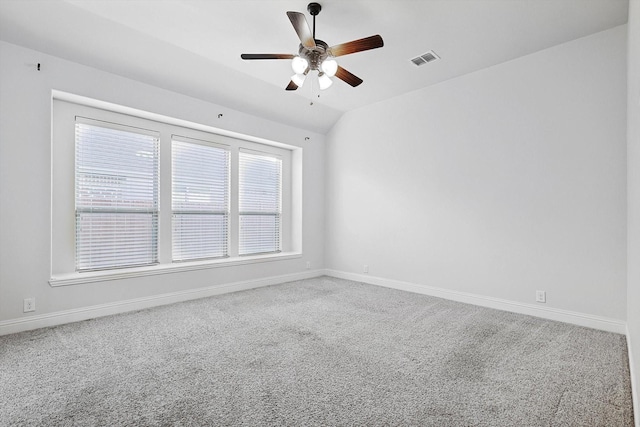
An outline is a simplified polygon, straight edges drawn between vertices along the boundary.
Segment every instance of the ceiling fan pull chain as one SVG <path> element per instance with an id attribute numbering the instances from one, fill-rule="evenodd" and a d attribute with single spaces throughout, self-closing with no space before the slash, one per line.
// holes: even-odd
<path id="1" fill-rule="evenodd" d="M 314 105 L 314 96 L 316 92 L 316 79 L 311 79 L 309 87 L 309 104 L 312 108 Z"/>

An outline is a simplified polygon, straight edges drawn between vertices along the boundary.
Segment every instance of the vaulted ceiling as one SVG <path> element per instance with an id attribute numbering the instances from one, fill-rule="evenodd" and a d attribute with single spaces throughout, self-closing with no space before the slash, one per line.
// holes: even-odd
<path id="1" fill-rule="evenodd" d="M 344 112 L 374 103 L 526 55 L 562 43 L 627 23 L 628 0 L 320 0 L 323 9 L 316 19 L 316 38 L 333 45 L 377 34 L 383 36 L 385 47 L 338 58 L 340 65 L 365 81 L 355 89 L 338 79 L 328 90 L 320 91 L 311 78 L 298 91 L 284 91 L 292 74 L 289 60 L 242 61 L 240 53 L 297 53 L 299 41 L 285 11 L 304 11 L 311 26 L 312 20 L 306 11 L 308 1 L 271 0 L 0 0 L 0 39 L 110 72 L 283 123 L 323 133 L 329 130 Z M 418 67 L 409 60 L 431 49 L 442 59 Z"/>

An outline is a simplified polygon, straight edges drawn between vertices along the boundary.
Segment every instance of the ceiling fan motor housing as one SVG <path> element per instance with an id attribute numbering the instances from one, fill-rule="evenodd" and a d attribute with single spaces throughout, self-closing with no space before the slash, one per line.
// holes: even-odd
<path id="1" fill-rule="evenodd" d="M 307 48 L 300 44 L 299 49 L 299 55 L 307 60 L 309 64 L 309 68 L 312 70 L 318 70 L 323 61 L 330 55 L 329 48 L 328 44 L 321 40 L 315 39 L 316 46 L 312 48 Z"/>

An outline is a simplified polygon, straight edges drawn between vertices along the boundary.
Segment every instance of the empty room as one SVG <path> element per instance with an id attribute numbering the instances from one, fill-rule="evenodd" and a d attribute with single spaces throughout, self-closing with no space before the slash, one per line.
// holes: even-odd
<path id="1" fill-rule="evenodd" d="M 623 426 L 640 426 L 640 0 L 182 0 L 0 0 L 0 426 Z"/>

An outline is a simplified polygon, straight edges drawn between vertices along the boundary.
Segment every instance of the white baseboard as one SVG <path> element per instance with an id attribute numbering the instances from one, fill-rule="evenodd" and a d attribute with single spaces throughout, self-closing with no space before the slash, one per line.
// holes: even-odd
<path id="1" fill-rule="evenodd" d="M 116 302 L 8 320 L 0 322 L 0 335 L 8 334 L 126 312 L 232 292 L 267 286 L 324 275 L 428 295 L 466 303 L 539 317 L 622 334 L 627 334 L 626 324 L 624 321 L 557 309 L 545 307 L 439 288 L 366 275 L 327 269 L 328 270 L 312 270 L 291 274 L 231 283 Z"/>
<path id="2" fill-rule="evenodd" d="M 635 426 L 640 427 L 640 390 L 636 389 L 637 381 L 636 383 L 637 375 L 634 368 L 633 348 L 633 344 L 632 339 L 627 326 L 626 335 L 627 339 L 628 357 L 629 361 L 630 377 L 632 393 L 632 398 L 634 413 Z"/>
<path id="3" fill-rule="evenodd" d="M 175 292 L 92 306 L 7 320 L 0 322 L 0 335 L 3 335 L 79 321 L 116 314 L 133 311 L 206 297 L 267 286 L 293 281 L 317 277 L 324 274 L 324 270 L 311 270 L 303 272 L 212 286 L 208 287 Z"/>
<path id="4" fill-rule="evenodd" d="M 325 274 L 329 276 L 391 288 L 438 297 L 465 303 L 533 316 L 577 325 L 621 334 L 626 334 L 626 322 L 621 320 L 608 318 L 564 310 L 523 303 L 452 290 L 371 276 L 367 274 L 361 274 L 325 269 Z"/>

